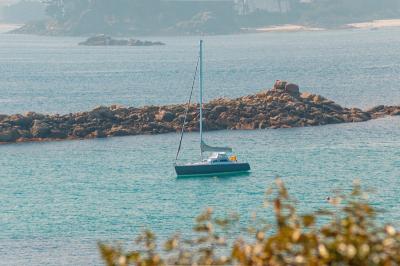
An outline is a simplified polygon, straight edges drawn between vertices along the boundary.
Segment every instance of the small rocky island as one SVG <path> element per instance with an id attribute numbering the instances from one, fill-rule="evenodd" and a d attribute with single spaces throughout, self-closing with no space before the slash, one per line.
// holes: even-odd
<path id="1" fill-rule="evenodd" d="M 378 106 L 368 110 L 363 110 L 356 108 L 345 108 L 321 96 L 305 92 L 301 94 L 297 85 L 281 81 L 277 81 L 272 89 L 263 91 L 254 95 L 250 95 L 234 99 L 216 99 L 204 105 L 204 130 L 246 130 L 272 128 L 285 128 L 315 126 L 342 123 L 362 122 L 390 115 L 400 115 L 400 106 Z M 4 143 L 74 139 L 97 138 L 145 134 L 159 134 L 180 131 L 181 129 L 187 104 L 162 106 L 128 107 L 113 105 L 109 107 L 101 106 L 91 111 L 62 115 L 47 115 L 31 112 L 24 114 L 0 115 L 0 142 Z M 186 131 L 199 131 L 198 105 L 192 104 L 189 108 Z"/>
<path id="2" fill-rule="evenodd" d="M 86 41 L 79 43 L 79 45 L 94 46 L 158 46 L 165 45 L 165 43 L 159 42 L 144 41 L 133 39 L 114 39 L 109 36 L 102 34 L 88 38 Z"/>

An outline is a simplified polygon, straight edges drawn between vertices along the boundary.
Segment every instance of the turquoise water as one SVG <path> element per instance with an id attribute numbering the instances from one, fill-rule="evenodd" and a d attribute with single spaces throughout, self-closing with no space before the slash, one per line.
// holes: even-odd
<path id="1" fill-rule="evenodd" d="M 298 202 L 301 212 L 326 206 L 326 197 L 332 195 L 335 188 L 350 190 L 354 178 L 360 178 L 364 186 L 376 190 L 370 197 L 373 204 L 388 211 L 382 221 L 396 223 L 400 217 L 399 197 L 400 169 L 400 118 L 392 117 L 363 123 L 307 128 L 251 131 L 223 131 L 206 133 L 209 144 L 233 146 L 241 159 L 249 160 L 253 169 L 249 175 L 220 177 L 176 179 L 172 165 L 179 137 L 175 134 L 125 137 L 111 139 L 8 145 L 0 147 L 0 265 L 92 265 L 100 262 L 96 246 L 97 240 L 130 240 L 143 229 L 151 227 L 163 238 L 177 231 L 190 232 L 193 219 L 204 207 L 213 206 L 220 215 L 226 210 L 237 212 L 245 219 L 253 211 L 261 208 L 266 186 L 270 186 L 276 176 L 281 176 Z M 161 48 L 82 48 L 75 45 L 80 39 L 0 35 L 0 113 L 12 113 L 33 110 L 48 112 L 65 112 L 89 109 L 99 104 L 119 103 L 133 105 L 183 102 L 187 96 L 196 52 L 196 37 L 161 39 L 169 44 Z M 333 98 L 341 104 L 367 107 L 382 103 L 399 104 L 400 29 L 371 31 L 341 31 L 306 33 L 227 36 L 207 37 L 207 97 L 224 96 L 238 96 L 255 92 L 269 85 L 277 78 L 284 78 L 298 82 L 307 90 Z M 198 134 L 186 134 L 184 142 L 183 160 L 198 159 Z"/>

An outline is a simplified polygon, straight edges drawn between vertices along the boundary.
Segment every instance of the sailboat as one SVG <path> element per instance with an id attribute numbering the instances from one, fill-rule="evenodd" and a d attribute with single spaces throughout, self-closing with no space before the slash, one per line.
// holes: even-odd
<path id="1" fill-rule="evenodd" d="M 180 165 L 177 162 L 182 143 L 187 114 L 189 109 L 191 99 L 196 78 L 197 66 L 196 67 L 196 71 L 189 100 L 188 106 L 182 128 L 181 137 L 177 154 L 174 166 L 177 176 L 184 176 L 211 175 L 219 174 L 246 172 L 250 171 L 250 165 L 246 162 L 238 162 L 236 155 L 231 155 L 233 151 L 231 147 L 214 147 L 206 144 L 203 139 L 203 67 L 204 69 L 203 60 L 203 41 L 200 39 L 200 51 L 198 64 L 200 64 L 200 76 L 199 81 L 200 85 L 199 102 L 200 145 L 201 162 L 198 162 Z M 204 153 L 212 153 L 210 157 L 204 160 Z"/>

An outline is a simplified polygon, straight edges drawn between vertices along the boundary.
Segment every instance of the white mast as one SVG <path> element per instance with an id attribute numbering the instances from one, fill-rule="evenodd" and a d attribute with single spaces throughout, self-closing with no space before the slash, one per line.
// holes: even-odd
<path id="1" fill-rule="evenodd" d="M 202 96 L 203 90 L 203 40 L 200 40 L 200 93 L 199 97 L 200 109 L 200 145 L 201 155 L 201 159 L 203 159 L 203 153 L 202 149 L 203 139 L 203 124 L 202 122 L 203 116 L 202 112 L 203 106 L 202 107 L 203 101 L 203 94 Z"/>

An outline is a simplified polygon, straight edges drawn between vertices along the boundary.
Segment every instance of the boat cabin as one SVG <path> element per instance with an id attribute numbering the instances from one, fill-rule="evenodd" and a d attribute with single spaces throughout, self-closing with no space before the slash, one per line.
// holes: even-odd
<path id="1" fill-rule="evenodd" d="M 228 163 L 236 161 L 236 156 L 228 157 L 227 153 L 223 152 L 214 152 L 216 153 L 212 153 L 212 155 L 207 159 L 207 163 L 211 164 L 220 163 Z"/>

